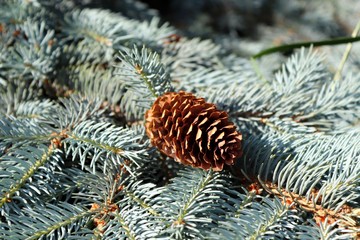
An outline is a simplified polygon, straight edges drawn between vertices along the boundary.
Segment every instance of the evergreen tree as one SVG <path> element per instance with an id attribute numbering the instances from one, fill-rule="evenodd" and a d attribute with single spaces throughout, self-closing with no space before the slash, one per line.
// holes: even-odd
<path id="1" fill-rule="evenodd" d="M 337 80 L 323 56 L 312 49 L 301 49 L 288 58 L 281 67 L 272 73 L 271 62 L 265 55 L 259 62 L 232 54 L 222 45 L 209 40 L 181 36 L 175 28 L 161 22 L 155 11 L 134 0 L 123 1 L 117 13 L 98 8 L 89 8 L 74 1 L 0 0 L 0 220 L 0 239 L 355 239 L 359 237 L 360 215 L 360 75 L 356 72 L 347 71 Z M 145 132 L 144 115 L 157 98 L 170 91 L 177 92 L 181 90 L 202 97 L 226 113 L 242 135 L 241 157 L 231 166 L 226 165 L 222 171 L 206 170 L 184 165 L 165 155 L 152 145 Z"/>

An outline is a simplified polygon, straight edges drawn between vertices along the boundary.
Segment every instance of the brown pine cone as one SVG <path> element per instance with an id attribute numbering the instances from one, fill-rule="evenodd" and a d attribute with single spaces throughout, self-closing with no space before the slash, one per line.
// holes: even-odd
<path id="1" fill-rule="evenodd" d="M 222 171 L 224 164 L 233 165 L 236 159 L 242 155 L 242 148 L 241 143 L 242 137 L 241 133 L 237 132 L 234 124 L 228 120 L 228 114 L 223 111 L 217 110 L 214 104 L 205 102 L 204 98 L 198 98 L 190 93 L 180 91 L 179 93 L 173 92 L 169 92 L 157 98 L 152 107 L 145 113 L 145 125 L 147 134 L 151 140 L 151 143 L 168 156 L 173 158 L 178 162 L 207 170 L 211 168 L 216 171 Z"/>

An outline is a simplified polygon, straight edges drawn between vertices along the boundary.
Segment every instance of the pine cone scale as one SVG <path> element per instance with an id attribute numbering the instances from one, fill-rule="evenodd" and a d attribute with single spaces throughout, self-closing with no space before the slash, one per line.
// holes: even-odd
<path id="1" fill-rule="evenodd" d="M 198 141 L 202 138 L 202 132 L 200 128 L 198 128 L 196 135 L 195 140 Z"/>
<path id="2" fill-rule="evenodd" d="M 215 141 L 216 143 L 223 139 L 225 135 L 225 132 L 220 132 L 220 134 L 216 137 Z"/>
<path id="3" fill-rule="evenodd" d="M 241 140 L 241 134 L 237 132 L 234 124 L 228 120 L 228 113 L 218 110 L 214 104 L 208 103 L 202 98 L 196 98 L 193 94 L 182 92 L 177 93 L 171 92 L 157 98 L 151 109 L 147 111 L 145 115 L 146 121 L 146 132 L 150 139 L 152 144 L 165 154 L 186 165 L 202 168 L 207 170 L 211 168 L 217 172 L 223 169 L 224 164 L 231 165 L 242 155 Z"/>

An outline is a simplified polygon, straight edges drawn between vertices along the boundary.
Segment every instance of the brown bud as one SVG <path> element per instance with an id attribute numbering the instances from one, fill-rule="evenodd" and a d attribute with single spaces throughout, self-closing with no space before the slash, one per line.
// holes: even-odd
<path id="1" fill-rule="evenodd" d="M 242 137 L 241 133 L 237 132 L 234 124 L 229 121 L 227 112 L 218 110 L 214 104 L 205 102 L 204 98 L 198 98 L 190 93 L 181 91 L 178 93 L 174 92 L 170 92 L 158 97 L 151 108 L 146 112 L 145 117 L 146 121 L 145 125 L 147 134 L 151 140 L 151 143 L 168 156 L 183 164 L 189 165 L 207 170 L 211 168 L 216 171 L 222 171 L 224 164 L 233 165 L 238 157 L 242 156 L 242 148 L 241 143 Z"/>

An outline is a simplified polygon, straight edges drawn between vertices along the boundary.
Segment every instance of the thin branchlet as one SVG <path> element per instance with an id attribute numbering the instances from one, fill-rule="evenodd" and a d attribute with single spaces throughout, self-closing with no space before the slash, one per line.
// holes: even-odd
<path id="1" fill-rule="evenodd" d="M 63 221 L 59 222 L 58 222 L 55 224 L 46 228 L 47 229 L 37 231 L 35 232 L 29 237 L 27 239 L 31 240 L 35 240 L 47 235 L 54 231 L 55 231 L 63 227 L 70 225 L 70 224 L 75 222 L 86 217 L 94 214 L 95 213 L 91 210 L 87 210 L 89 211 L 85 211 L 77 215 L 71 217 Z"/>
<path id="2" fill-rule="evenodd" d="M 25 172 L 23 176 L 10 187 L 10 189 L 3 194 L 0 200 L 0 209 L 5 204 L 8 202 L 11 202 L 11 199 L 15 193 L 21 189 L 28 181 L 37 171 L 40 167 L 44 166 L 44 165 L 49 159 L 51 155 L 54 151 L 54 149 L 53 145 L 51 145 L 46 152 L 42 155 L 40 159 L 39 159 Z"/>

